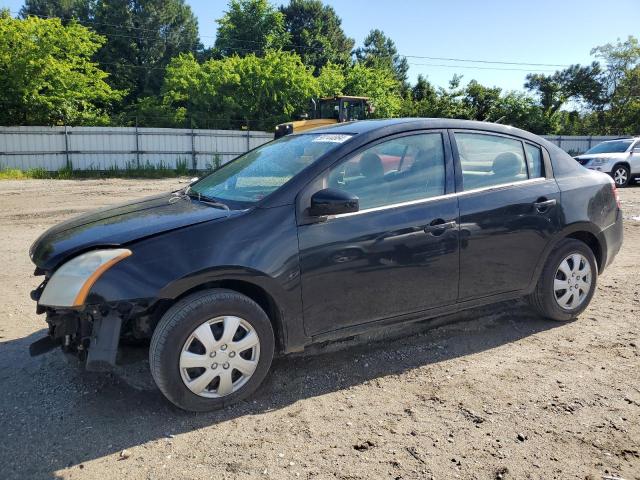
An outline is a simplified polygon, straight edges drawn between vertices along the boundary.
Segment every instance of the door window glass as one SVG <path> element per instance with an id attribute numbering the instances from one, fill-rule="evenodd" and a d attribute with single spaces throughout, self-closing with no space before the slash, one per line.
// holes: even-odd
<path id="1" fill-rule="evenodd" d="M 459 153 L 463 180 L 463 185 L 465 190 L 488 187 L 527 179 L 527 170 L 524 159 L 522 142 L 504 137 L 492 135 L 472 133 L 456 133 L 455 138 Z"/>
<path id="2" fill-rule="evenodd" d="M 402 137 L 378 144 L 342 162 L 330 170 L 328 182 L 329 187 L 342 189 L 358 196 L 361 210 L 431 197 L 444 194 L 445 188 L 445 157 L 441 133 L 430 133 Z"/>

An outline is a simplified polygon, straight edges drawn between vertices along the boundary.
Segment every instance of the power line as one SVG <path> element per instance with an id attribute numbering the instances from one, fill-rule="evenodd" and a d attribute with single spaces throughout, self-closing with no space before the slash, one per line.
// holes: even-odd
<path id="1" fill-rule="evenodd" d="M 156 29 L 151 29 L 147 28 L 108 23 L 103 22 L 99 22 L 92 20 L 83 21 L 75 17 L 71 17 L 67 20 L 71 20 L 81 25 L 88 26 L 100 25 L 131 30 L 145 31 L 148 32 L 156 33 L 159 31 Z M 41 15 L 29 13 L 28 12 L 27 17 L 29 16 L 43 19 L 62 19 L 62 17 L 56 16 Z M 199 37 L 204 38 L 217 38 L 212 35 L 199 35 Z M 22 13 L 18 11 L 10 11 L 10 13 L 15 15 L 19 15 Z"/>
<path id="2" fill-rule="evenodd" d="M 426 56 L 414 55 L 405 55 L 398 53 L 398 57 L 457 62 L 461 62 L 504 65 L 516 65 L 538 67 L 560 67 L 567 68 L 570 64 L 557 64 L 515 61 L 490 60 L 486 59 L 473 59 L 449 57 Z M 502 68 L 496 67 L 455 66 L 442 64 L 426 64 L 407 62 L 411 65 L 422 66 L 429 66 L 447 68 L 459 68 L 485 70 L 495 70 L 528 71 L 531 69 Z M 158 30 L 139 27 L 129 26 L 91 21 L 83 22 L 77 19 L 73 18 L 74 21 L 85 26 L 101 25 L 130 30 L 137 30 L 147 32 L 158 33 Z M 135 40 L 150 39 L 155 39 L 155 36 L 143 36 L 129 35 L 117 33 L 107 33 L 95 32 L 101 35 L 107 37 L 137 39 Z M 288 46 L 295 50 L 299 49 L 318 52 L 324 51 L 324 48 L 305 45 L 297 45 L 289 44 Z M 255 40 L 232 38 L 226 39 L 241 44 L 251 43 L 256 44 L 261 44 L 262 42 Z M 239 47 L 233 49 L 247 53 L 262 53 L 262 49 L 255 48 L 255 49 Z M 59 17 L 42 15 L 28 14 L 31 16 L 44 19 L 59 18 Z M 200 38 L 217 38 L 216 36 L 206 35 L 199 35 Z M 555 70 L 535 70 L 538 71 L 546 71 L 550 72 Z M 19 14 L 20 12 L 11 11 L 14 14 Z"/>
<path id="3" fill-rule="evenodd" d="M 479 63 L 496 64 L 513 65 L 536 66 L 559 67 L 568 67 L 571 65 L 565 64 L 552 64 L 540 63 L 518 62 L 505 61 L 485 60 L 466 59 L 443 57 L 417 56 L 415 55 L 403 55 L 407 58 L 412 58 L 434 60 L 449 61 L 466 62 Z"/>
<path id="4" fill-rule="evenodd" d="M 440 67 L 445 68 L 459 68 L 463 69 L 486 70 L 511 71 L 538 72 L 553 72 L 556 70 L 542 69 L 536 69 L 514 68 L 492 67 L 473 66 L 463 65 L 431 64 L 433 63 L 416 63 L 408 62 L 409 65 L 418 66 Z"/>

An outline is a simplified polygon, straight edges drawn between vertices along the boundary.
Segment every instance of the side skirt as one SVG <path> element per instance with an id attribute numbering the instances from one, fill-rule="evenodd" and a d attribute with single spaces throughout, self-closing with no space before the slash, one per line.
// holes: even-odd
<path id="1" fill-rule="evenodd" d="M 450 305 L 398 316 L 390 317 L 375 321 L 330 331 L 311 337 L 309 342 L 306 346 L 317 343 L 338 340 L 346 337 L 363 334 L 376 329 L 396 324 L 418 322 L 456 313 L 464 310 L 500 302 L 518 299 L 525 295 L 527 291 L 515 291 L 466 301 Z"/>

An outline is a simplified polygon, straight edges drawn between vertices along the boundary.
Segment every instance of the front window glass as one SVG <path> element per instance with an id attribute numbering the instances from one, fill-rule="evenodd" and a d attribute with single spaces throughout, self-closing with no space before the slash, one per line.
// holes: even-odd
<path id="1" fill-rule="evenodd" d="M 189 190 L 193 193 L 224 202 L 228 201 L 252 204 L 262 199 L 277 189 L 320 157 L 349 139 L 351 135 L 339 134 L 306 134 L 286 136 L 255 149 L 227 164 L 193 185 Z"/>
<path id="2" fill-rule="evenodd" d="M 334 118 L 335 119 L 339 119 L 339 102 L 335 100 L 321 100 L 319 106 L 320 114 L 320 118 L 330 119 Z"/>
<path id="3" fill-rule="evenodd" d="M 525 163 L 522 142 L 514 139 L 493 135 L 470 133 L 456 133 L 455 138 L 459 153 L 463 179 L 463 185 L 465 190 L 488 187 L 527 179 L 527 169 Z"/>
<path id="4" fill-rule="evenodd" d="M 592 148 L 588 150 L 585 154 L 615 153 L 622 153 L 626 151 L 633 141 L 634 140 L 618 140 L 616 141 L 609 141 L 601 143 Z"/>
<path id="5" fill-rule="evenodd" d="M 341 189 L 358 196 L 361 210 L 443 195 L 445 190 L 445 158 L 441 133 L 428 133 L 397 138 L 374 146 L 342 162 L 329 172 L 328 187 Z"/>

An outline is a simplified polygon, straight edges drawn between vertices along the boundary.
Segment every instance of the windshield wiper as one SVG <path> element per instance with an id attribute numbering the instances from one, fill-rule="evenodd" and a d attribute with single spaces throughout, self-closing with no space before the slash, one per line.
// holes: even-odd
<path id="1" fill-rule="evenodd" d="M 201 202 L 205 203 L 211 206 L 225 210 L 230 210 L 229 206 L 213 198 L 203 195 L 198 192 L 191 191 L 190 189 L 185 190 L 185 194 L 191 198 L 194 198 Z"/>

